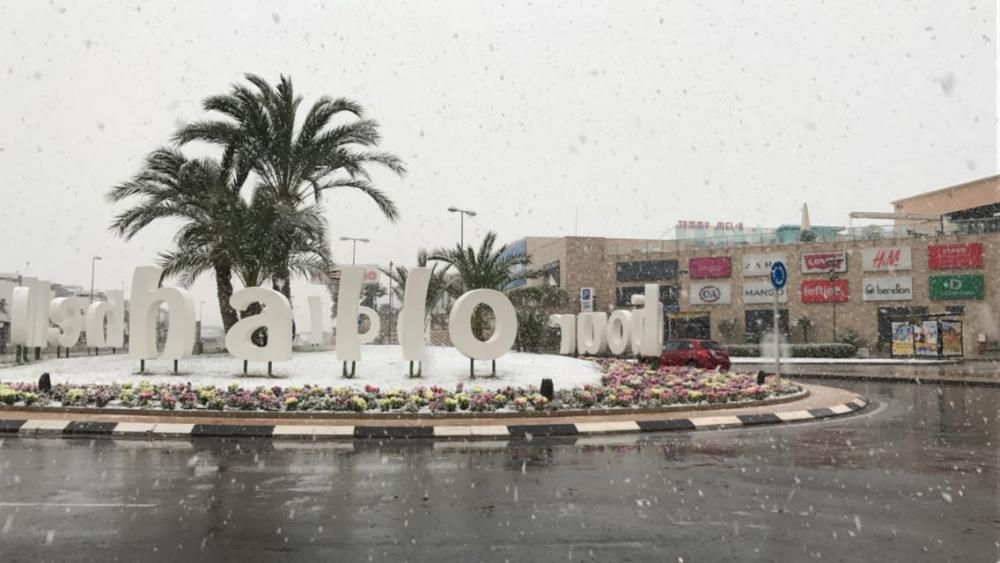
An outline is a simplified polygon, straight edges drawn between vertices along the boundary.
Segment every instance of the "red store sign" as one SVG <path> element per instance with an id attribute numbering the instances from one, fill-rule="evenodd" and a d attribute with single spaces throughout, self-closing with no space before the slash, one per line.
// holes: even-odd
<path id="1" fill-rule="evenodd" d="M 825 252 L 803 253 L 801 256 L 801 266 L 803 274 L 828 273 L 832 270 L 836 272 L 847 272 L 847 267 L 846 252 L 842 251 L 835 251 L 833 252 Z"/>
<path id="2" fill-rule="evenodd" d="M 804 303 L 823 303 L 844 302 L 848 301 L 849 292 L 848 289 L 848 280 L 844 279 L 832 280 L 825 280 L 817 279 L 815 280 L 805 280 L 801 283 L 800 290 L 801 301 Z"/>
<path id="3" fill-rule="evenodd" d="M 937 270 L 983 268 L 983 248 L 981 243 L 962 243 L 955 244 L 929 245 L 927 249 L 928 253 L 928 264 L 930 269 Z"/>
<path id="4" fill-rule="evenodd" d="M 731 264 L 730 257 L 725 256 L 719 257 L 703 257 L 691 258 L 689 262 L 689 272 L 690 278 L 695 279 L 729 278 L 731 274 Z"/>

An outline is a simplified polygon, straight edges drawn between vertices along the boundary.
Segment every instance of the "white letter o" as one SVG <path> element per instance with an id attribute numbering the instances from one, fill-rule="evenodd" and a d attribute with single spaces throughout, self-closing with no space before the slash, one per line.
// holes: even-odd
<path id="1" fill-rule="evenodd" d="M 517 319 L 514 307 L 508 298 L 501 292 L 488 289 L 476 289 L 463 294 L 453 305 L 449 318 L 449 335 L 454 347 L 465 356 L 477 360 L 492 360 L 501 356 L 511 349 L 516 338 L 517 330 Z M 474 309 L 481 304 L 490 307 L 494 313 L 495 323 L 493 333 L 487 341 L 480 341 L 472 332 L 471 322 Z"/>

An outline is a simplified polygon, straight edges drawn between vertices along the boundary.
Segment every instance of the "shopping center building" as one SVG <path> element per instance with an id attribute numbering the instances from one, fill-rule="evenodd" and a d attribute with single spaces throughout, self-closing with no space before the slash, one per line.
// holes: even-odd
<path id="1" fill-rule="evenodd" d="M 658 283 L 666 314 L 666 331 L 672 338 L 707 338 L 736 342 L 756 342 L 762 334 L 773 329 L 774 292 L 769 283 L 770 265 L 781 259 L 788 267 L 788 288 L 779 294 L 779 327 L 793 341 L 803 340 L 800 319 L 808 319 L 810 341 L 829 341 L 851 329 L 860 335 L 873 354 L 889 354 L 893 322 L 944 319 L 961 322 L 963 355 L 969 359 L 995 351 L 1000 340 L 1000 196 L 1000 180 L 998 176 L 893 202 L 894 212 L 880 215 L 894 219 L 894 225 L 851 228 L 807 227 L 813 233 L 805 237 L 797 225 L 741 233 L 730 223 L 685 223 L 677 228 L 688 236 L 665 240 L 614 239 L 589 237 L 529 237 L 512 244 L 514 249 L 531 255 L 531 270 L 543 273 L 520 283 L 557 285 L 567 291 L 571 301 L 564 312 L 603 311 L 628 307 L 632 296 L 649 283 Z M 592 301 L 581 300 L 580 295 L 592 296 Z"/>

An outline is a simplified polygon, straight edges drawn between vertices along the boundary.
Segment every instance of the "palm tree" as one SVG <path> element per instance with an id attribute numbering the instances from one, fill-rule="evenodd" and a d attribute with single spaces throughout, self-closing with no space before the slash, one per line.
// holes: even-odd
<path id="1" fill-rule="evenodd" d="M 214 270 L 221 317 L 226 331 L 237 321 L 236 311 L 228 303 L 233 291 L 231 277 L 239 252 L 240 191 L 228 181 L 227 175 L 218 162 L 211 159 L 190 160 L 177 150 L 160 148 L 149 155 L 140 171 L 130 180 L 112 188 L 106 197 L 112 203 L 138 199 L 135 205 L 119 213 L 111 224 L 111 230 L 128 241 L 158 219 L 178 219 L 184 222 L 177 234 L 177 244 L 190 251 L 170 259 L 169 275 L 183 274 L 187 284 L 209 269 Z"/>
<path id="2" fill-rule="evenodd" d="M 454 289 L 458 294 L 474 289 L 490 289 L 504 291 L 510 283 L 520 277 L 513 271 L 516 266 L 528 266 L 531 257 L 526 254 L 509 252 L 506 244 L 494 249 L 497 234 L 491 231 L 486 234 L 477 252 L 472 246 L 463 248 L 460 244 L 450 249 L 438 249 L 428 259 L 442 262 L 454 268 L 456 276 Z M 478 338 L 484 339 L 485 324 L 482 307 L 478 307 L 474 313 L 472 323 L 474 332 Z"/>
<path id="3" fill-rule="evenodd" d="M 399 214 L 394 202 L 373 184 L 367 168 L 371 165 L 383 166 L 400 176 L 406 172 L 402 161 L 392 154 L 375 150 L 381 139 L 376 121 L 365 118 L 361 105 L 349 99 L 320 97 L 299 121 L 299 106 L 303 98 L 295 95 L 290 77 L 282 76 L 274 87 L 258 75 L 246 74 L 248 85 L 235 84 L 227 95 L 209 97 L 203 103 L 205 110 L 220 113 L 224 118 L 195 122 L 181 128 L 174 138 L 181 145 L 194 141 L 202 141 L 223 147 L 222 166 L 232 172 L 235 182 L 240 185 L 253 173 L 256 178 L 255 192 L 266 192 L 294 210 L 310 201 L 318 204 L 324 191 L 340 188 L 355 188 L 368 195 L 390 221 L 395 222 Z M 273 268 L 272 285 L 291 299 L 290 277 L 292 273 L 291 250 L 282 239 L 276 239 L 274 256 L 277 261 Z M 353 121 L 333 126 L 342 116 L 353 117 Z"/>
<path id="4" fill-rule="evenodd" d="M 429 316 L 434 307 L 438 304 L 445 295 L 449 293 L 454 285 L 450 271 L 450 265 L 433 264 L 431 268 L 431 273 L 425 303 L 425 313 Z M 394 283 L 392 290 L 400 303 L 404 302 L 406 285 L 409 271 L 407 267 L 397 265 L 392 270 L 380 269 L 382 273 L 389 277 Z M 417 266 L 423 268 L 428 266 L 429 256 L 425 249 L 419 249 L 417 256 Z"/>
<path id="5" fill-rule="evenodd" d="M 377 303 L 377 300 L 387 294 L 386 288 L 380 284 L 375 282 L 363 283 L 361 294 L 362 298 L 362 305 L 374 309 Z"/>

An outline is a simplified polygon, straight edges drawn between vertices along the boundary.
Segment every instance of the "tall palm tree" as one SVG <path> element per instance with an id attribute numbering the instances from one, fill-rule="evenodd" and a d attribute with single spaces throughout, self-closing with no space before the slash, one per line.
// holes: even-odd
<path id="1" fill-rule="evenodd" d="M 295 209 L 309 201 L 318 203 L 324 191 L 340 188 L 354 188 L 368 195 L 390 221 L 395 222 L 399 214 L 394 202 L 373 184 L 367 168 L 372 165 L 382 166 L 402 176 L 406 169 L 398 157 L 375 149 L 381 140 L 376 121 L 365 118 L 361 104 L 347 99 L 321 97 L 300 119 L 299 108 L 303 98 L 295 95 L 291 79 L 283 75 L 274 87 L 258 75 L 246 74 L 247 85 L 235 84 L 227 95 L 209 97 L 203 104 L 205 110 L 222 114 L 223 118 L 195 122 L 181 128 L 174 138 L 180 144 L 201 141 L 223 147 L 222 165 L 232 173 L 236 182 L 243 183 L 252 173 L 256 178 L 255 191 L 267 191 L 277 200 Z M 290 299 L 291 253 L 284 241 L 278 238 L 274 255 L 278 259 L 272 278 L 273 285 Z M 352 117 L 352 121 L 334 125 L 342 117 Z"/>
<path id="2" fill-rule="evenodd" d="M 228 304 L 232 291 L 232 271 L 239 254 L 238 236 L 241 199 L 238 188 L 228 181 L 227 175 L 219 163 L 211 159 L 190 160 L 177 150 L 160 147 L 148 156 L 139 172 L 131 179 L 112 188 L 105 198 L 114 203 L 138 199 L 134 205 L 118 214 L 109 228 L 127 241 L 159 219 L 180 219 L 183 223 L 177 234 L 177 244 L 193 250 L 173 260 L 168 274 L 174 275 L 183 273 L 189 283 L 209 269 L 214 269 L 217 295 L 224 327 L 227 331 L 237 320 L 236 311 Z"/>
<path id="3" fill-rule="evenodd" d="M 519 277 L 514 270 L 517 266 L 527 266 L 530 262 L 530 255 L 511 252 L 506 244 L 495 248 L 497 234 L 491 231 L 485 235 L 478 250 L 470 246 L 463 248 L 460 244 L 450 249 L 438 249 L 428 259 L 442 262 L 451 266 L 455 272 L 455 292 L 460 293 L 474 289 L 490 289 L 504 291 L 510 283 Z M 480 339 L 484 338 L 486 324 L 483 308 L 479 307 L 475 310 L 472 321 L 473 331 Z"/>

